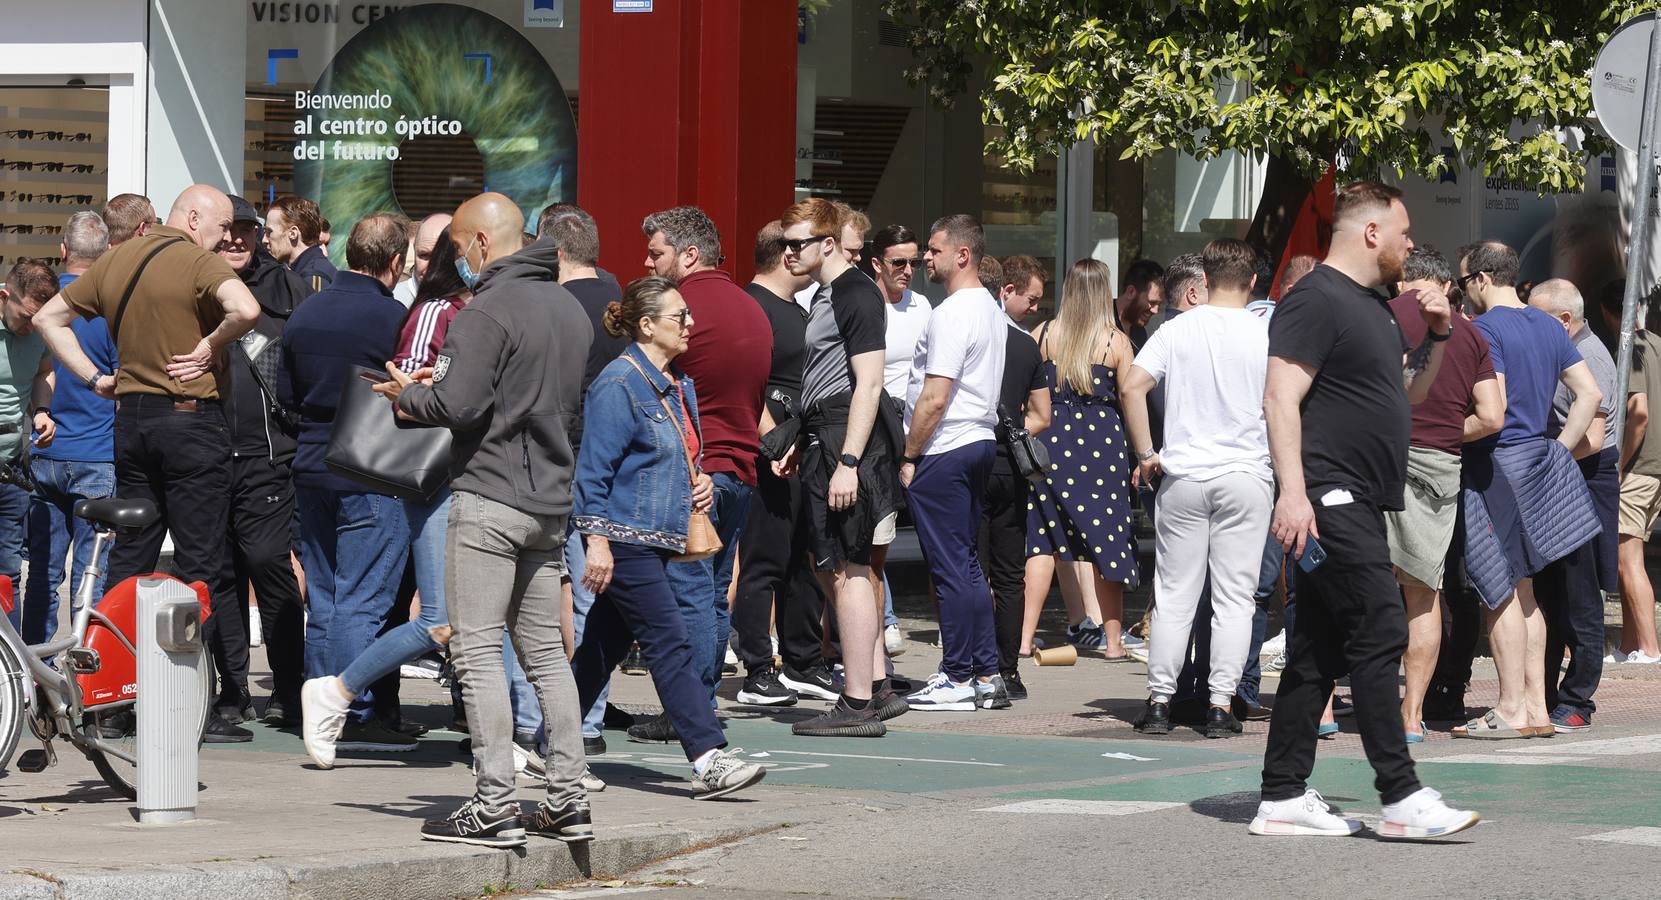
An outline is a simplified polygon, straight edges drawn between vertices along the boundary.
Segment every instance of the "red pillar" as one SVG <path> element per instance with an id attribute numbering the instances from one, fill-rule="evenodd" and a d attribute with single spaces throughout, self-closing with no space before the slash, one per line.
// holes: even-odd
<path id="1" fill-rule="evenodd" d="M 626 283 L 643 271 L 646 244 L 638 226 L 647 213 L 679 205 L 697 205 L 710 215 L 720 232 L 726 270 L 744 284 L 752 275 L 754 234 L 794 200 L 797 4 L 780 0 L 655 0 L 651 13 L 615 13 L 608 2 L 585 0 L 580 25 L 578 202 L 595 217 L 601 233 L 601 264 Z"/>

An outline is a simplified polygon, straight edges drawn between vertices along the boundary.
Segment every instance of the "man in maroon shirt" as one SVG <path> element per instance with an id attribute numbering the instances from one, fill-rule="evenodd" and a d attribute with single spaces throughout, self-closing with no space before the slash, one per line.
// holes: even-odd
<path id="1" fill-rule="evenodd" d="M 721 269 L 720 235 L 711 219 L 697 207 L 678 207 L 648 215 L 641 228 L 648 241 L 645 264 L 649 273 L 675 279 L 696 323 L 688 349 L 675 361 L 694 381 L 703 446 L 702 467 L 714 480 L 715 496 L 710 515 L 723 545 L 719 554 L 705 561 L 669 565 L 668 575 L 694 643 L 695 660 L 713 705 L 729 630 L 730 612 L 726 601 L 737 547 L 756 480 L 755 464 L 759 449 L 759 425 L 771 361 L 773 337 L 770 321 L 753 299 Z M 665 743 L 679 738 L 666 717 L 660 716 L 629 728 L 630 740 Z"/>
<path id="2" fill-rule="evenodd" d="M 1436 665 L 1442 637 L 1442 620 L 1439 601 L 1449 547 L 1455 530 L 1459 500 L 1462 444 L 1498 432 L 1504 422 L 1505 396 L 1496 378 L 1486 339 L 1469 321 L 1459 314 L 1451 316 L 1452 330 L 1441 367 L 1424 402 L 1413 406 L 1404 510 L 1385 513 L 1391 557 L 1405 600 L 1409 634 L 1408 648 L 1403 658 L 1406 682 L 1402 704 L 1402 716 L 1409 744 L 1424 740 L 1424 694 Z M 1400 295 L 1389 304 L 1408 344 L 1414 346 L 1424 339 L 1427 326 L 1419 312 L 1419 291 L 1428 289 L 1451 295 L 1454 277 L 1448 261 L 1432 247 L 1416 247 L 1406 257 Z"/>

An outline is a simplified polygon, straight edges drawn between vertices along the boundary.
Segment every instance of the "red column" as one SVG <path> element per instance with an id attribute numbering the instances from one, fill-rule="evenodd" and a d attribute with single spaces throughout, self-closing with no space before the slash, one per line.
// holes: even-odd
<path id="1" fill-rule="evenodd" d="M 609 2 L 586 0 L 580 22 L 578 202 L 595 217 L 601 232 L 601 264 L 626 283 L 643 270 L 645 240 L 638 227 L 650 212 L 678 205 L 697 205 L 710 215 L 721 234 L 726 269 L 744 284 L 752 275 L 754 234 L 793 201 L 797 40 L 796 4 L 779 0 L 656 0 L 649 13 L 613 13 Z"/>

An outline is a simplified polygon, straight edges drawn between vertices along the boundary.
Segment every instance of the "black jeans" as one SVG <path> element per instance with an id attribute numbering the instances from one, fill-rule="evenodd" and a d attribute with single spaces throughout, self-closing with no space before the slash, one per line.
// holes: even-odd
<path id="1" fill-rule="evenodd" d="M 229 438 L 218 401 L 192 401 L 193 410 L 180 410 L 172 397 L 133 393 L 120 398 L 115 420 L 116 497 L 123 499 L 151 500 L 161 514 L 157 521 L 136 534 L 122 535 L 110 552 L 106 585 L 156 571 L 164 538 L 170 532 L 174 546 L 172 572 L 184 582 L 205 582 L 211 595 L 211 613 L 203 635 L 221 673 L 248 671 L 248 634 L 225 568 L 227 526 L 231 508 L 231 471 Z M 236 693 L 244 687 L 221 676 L 220 695 L 225 701 L 240 700 Z"/>
<path id="2" fill-rule="evenodd" d="M 982 520 L 978 535 L 979 554 L 993 594 L 995 632 L 1000 674 L 1007 677 L 1017 672 L 1024 607 L 1025 532 L 1026 528 L 1028 488 L 1027 481 L 1015 473 L 1001 449 L 986 487 Z"/>
<path id="3" fill-rule="evenodd" d="M 1361 501 L 1326 507 L 1313 497 L 1319 539 L 1329 556 L 1313 573 L 1298 572 L 1298 630 L 1290 637 L 1288 665 L 1283 672 L 1274 707 L 1263 772 L 1262 799 L 1272 801 L 1302 796 L 1315 761 L 1317 724 L 1337 677 L 1349 673 L 1356 720 L 1366 754 L 1375 772 L 1375 787 L 1386 804 L 1400 801 L 1420 788 L 1407 747 L 1400 712 L 1398 669 L 1407 644 L 1406 617 L 1390 559 L 1384 518 L 1379 508 Z"/>
<path id="4" fill-rule="evenodd" d="M 290 556 L 291 525 L 295 507 L 294 488 L 289 464 L 262 457 L 237 457 L 230 461 L 228 552 L 224 556 L 225 577 L 234 585 L 243 629 L 246 634 L 250 586 L 258 603 L 262 637 L 273 678 L 273 696 L 297 713 L 303 673 L 304 635 L 304 611 Z M 240 670 L 230 670 L 231 662 L 215 645 L 214 655 L 221 679 L 238 685 L 246 696 L 248 679 L 246 654 Z"/>
<path id="5" fill-rule="evenodd" d="M 738 654 L 749 672 L 755 673 L 772 664 L 770 625 L 777 628 L 780 655 L 786 664 L 799 672 L 821 663 L 823 593 L 808 559 L 810 540 L 799 478 L 783 479 L 773 475 L 766 459 L 758 462 L 757 484 L 739 546 L 738 582 L 731 622 L 738 635 Z"/>
<path id="6" fill-rule="evenodd" d="M 1553 714 L 1579 712 L 1589 720 L 1597 708 L 1593 698 L 1602 676 L 1605 635 L 1602 586 L 1599 577 L 1598 554 L 1607 552 L 1618 537 L 1619 472 L 1617 451 L 1612 446 L 1595 455 L 1578 461 L 1604 529 L 1601 534 L 1534 576 L 1534 591 L 1546 623 L 1545 670 L 1546 705 Z M 1566 647 L 1573 652 L 1566 672 L 1561 669 Z"/>

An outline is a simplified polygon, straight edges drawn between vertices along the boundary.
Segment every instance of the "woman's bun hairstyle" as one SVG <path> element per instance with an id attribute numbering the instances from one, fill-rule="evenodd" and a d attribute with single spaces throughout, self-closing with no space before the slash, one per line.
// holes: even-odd
<path id="1" fill-rule="evenodd" d="M 662 298 L 665 293 L 675 290 L 675 283 L 669 279 L 661 276 L 652 275 L 642 277 L 630 282 L 624 290 L 622 300 L 610 303 L 605 311 L 602 324 L 608 334 L 620 338 L 639 339 L 638 330 L 640 319 L 660 314 L 663 308 Z"/>

